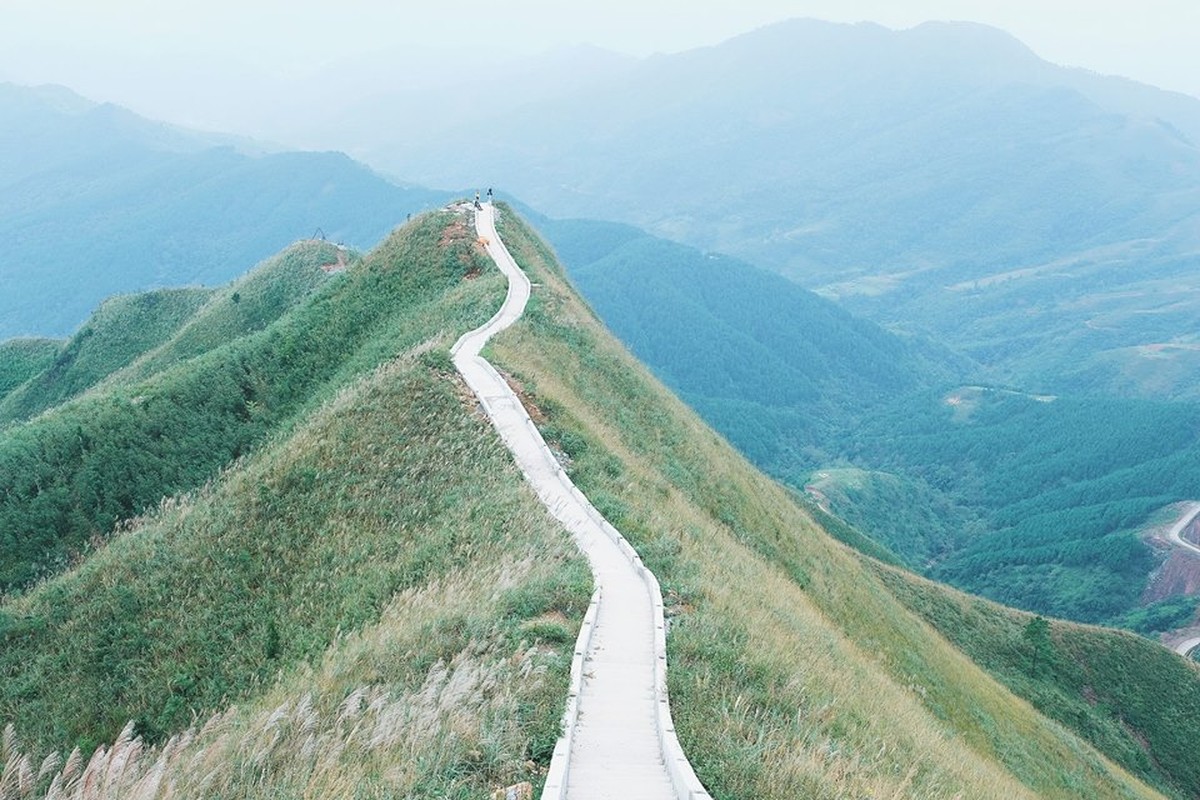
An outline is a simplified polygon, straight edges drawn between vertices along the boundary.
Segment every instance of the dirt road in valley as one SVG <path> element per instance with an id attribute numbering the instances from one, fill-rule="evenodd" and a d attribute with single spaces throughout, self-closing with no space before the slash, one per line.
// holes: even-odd
<path id="1" fill-rule="evenodd" d="M 1200 556 L 1200 547 L 1186 540 L 1181 534 L 1188 528 L 1200 513 L 1200 502 L 1193 502 L 1188 505 L 1181 516 L 1167 533 L 1166 538 L 1173 545 L 1187 549 Z"/>

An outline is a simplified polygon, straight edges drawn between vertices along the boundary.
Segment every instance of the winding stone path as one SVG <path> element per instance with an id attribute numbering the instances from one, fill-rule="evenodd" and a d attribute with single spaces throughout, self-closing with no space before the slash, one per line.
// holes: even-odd
<path id="1" fill-rule="evenodd" d="M 506 302 L 487 324 L 462 336 L 451 351 L 456 367 L 476 396 L 540 500 L 572 534 L 590 562 L 597 590 L 576 646 L 571 694 L 564 720 L 564 735 L 556 747 L 542 800 L 608 798 L 624 800 L 653 799 L 703 800 L 709 797 L 685 759 L 675 736 L 666 695 L 665 633 L 659 584 L 630 546 L 569 480 L 508 384 L 479 353 L 490 337 L 520 319 L 532 290 L 527 276 L 520 270 L 497 235 L 491 202 L 476 211 L 476 228 L 489 254 L 509 280 Z"/>

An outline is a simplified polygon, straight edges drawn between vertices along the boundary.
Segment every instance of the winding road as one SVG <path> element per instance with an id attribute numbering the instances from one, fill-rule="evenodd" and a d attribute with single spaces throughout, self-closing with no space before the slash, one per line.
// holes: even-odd
<path id="1" fill-rule="evenodd" d="M 1182 534 L 1192 523 L 1200 513 L 1200 503 L 1194 502 L 1189 505 L 1180 518 L 1167 533 L 1167 539 L 1173 544 L 1191 551 L 1196 554 L 1200 555 L 1200 547 L 1183 538 Z"/>
<path id="2" fill-rule="evenodd" d="M 475 212 L 476 229 L 490 256 L 509 281 L 504 305 L 488 323 L 462 336 L 451 350 L 455 366 L 474 393 L 542 503 L 569 530 L 591 564 L 596 592 L 580 633 L 573 662 L 571 692 L 564 718 L 564 734 L 556 746 L 542 800 L 609 798 L 624 800 L 706 800 L 710 797 L 696 777 L 676 739 L 667 701 L 665 635 L 660 586 L 625 539 L 604 519 L 566 475 L 509 385 L 479 353 L 490 337 L 521 318 L 532 287 L 495 232 L 495 208 L 489 202 Z"/>
<path id="3" fill-rule="evenodd" d="M 1192 502 L 1186 506 L 1180 517 L 1166 533 L 1166 539 L 1170 544 L 1187 550 L 1200 556 L 1200 547 L 1188 541 L 1181 534 L 1192 524 L 1200 513 L 1200 502 Z M 1200 635 L 1180 641 L 1172 647 L 1180 655 L 1187 657 L 1191 651 L 1200 646 Z"/>
<path id="4" fill-rule="evenodd" d="M 1193 637 L 1180 642 L 1175 647 L 1175 651 L 1181 655 L 1187 657 L 1191 652 L 1193 650 L 1200 646 L 1200 637 Z"/>

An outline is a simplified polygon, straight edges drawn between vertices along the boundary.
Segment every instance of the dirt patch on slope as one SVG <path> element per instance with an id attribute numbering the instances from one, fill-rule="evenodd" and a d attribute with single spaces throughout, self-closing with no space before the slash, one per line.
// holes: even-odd
<path id="1" fill-rule="evenodd" d="M 1194 595 L 1200 593 L 1200 557 L 1181 550 L 1173 550 L 1167 557 L 1159 569 L 1153 573 L 1141 598 L 1142 602 L 1147 604 L 1170 597 L 1182 595 Z"/>

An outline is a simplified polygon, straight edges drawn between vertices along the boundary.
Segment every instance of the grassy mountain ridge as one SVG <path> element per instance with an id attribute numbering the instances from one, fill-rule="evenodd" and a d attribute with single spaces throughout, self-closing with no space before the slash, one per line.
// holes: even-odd
<path id="1" fill-rule="evenodd" d="M 68 571 L 0 602 L 0 721 L 15 721 L 33 752 L 115 738 L 114 764 L 133 751 L 119 788 L 147 779 L 177 796 L 473 797 L 511 780 L 538 779 L 553 744 L 574 631 L 590 590 L 583 562 L 520 479 L 498 439 L 450 369 L 447 349 L 458 333 L 485 320 L 504 296 L 502 278 L 484 263 L 461 218 L 439 213 L 415 220 L 346 274 L 327 283 L 269 326 L 169 367 L 146 382 L 98 386 L 94 393 L 145 391 L 167 375 L 195 371 L 285 329 L 330 341 L 312 345 L 311 358 L 338 362 L 314 371 L 332 376 L 262 441 L 200 490 L 162 505 Z M 686 749 L 714 796 L 1149 797 L 1196 794 L 1189 774 L 1171 755 L 1148 765 L 1100 736 L 1092 744 L 1040 714 L 952 646 L 881 577 L 875 564 L 828 536 L 782 487 L 764 478 L 629 356 L 570 288 L 546 246 L 505 208 L 500 231 L 537 286 L 525 317 L 491 344 L 489 358 L 509 372 L 577 483 L 632 542 L 661 579 L 669 612 L 672 709 Z M 1164 690 L 1154 674 L 1132 670 L 1119 679 L 1152 692 Z M 1065 625 L 1102 650 L 1115 634 Z M 63 782 L 82 781 L 83 766 L 54 766 Z M 163 744 L 136 753 L 139 732 Z M 263 376 L 271 384 L 292 381 L 283 369 Z M 1185 740 L 1195 717 L 1178 720 Z M 122 716 L 138 721 L 124 736 Z"/>
<path id="2" fill-rule="evenodd" d="M 291 246 L 225 287 L 213 290 L 210 299 L 190 318 L 174 337 L 142 355 L 124 369 L 114 371 L 109 380 L 126 382 L 151 375 L 179 361 L 201 354 L 239 337 L 261 330 L 286 314 L 320 288 L 332 276 L 326 268 L 338 266 L 340 259 L 347 265 L 360 263 L 361 257 L 321 241 L 307 240 Z"/>
<path id="3" fill-rule="evenodd" d="M 106 536 L 117 521 L 157 504 L 159 498 L 199 487 L 225 464 L 247 452 L 361 370 L 371 368 L 390 355 L 386 337 L 424 336 L 421 305 L 474 263 L 463 234 L 454 239 L 457 249 L 443 258 L 435 249 L 445 218 L 433 216 L 389 241 L 366 268 L 344 274 L 291 313 L 266 326 L 143 379 L 73 402 L 9 430 L 0 444 L 0 484 L 4 490 L 0 508 L 0 552 L 5 553 L 0 585 L 10 591 L 63 566 L 93 538 Z M 409 271 L 391 275 L 388 260 L 419 260 L 439 264 L 446 271 L 436 278 Z M 412 318 L 395 316 L 407 308 Z M 218 298 L 232 304 L 232 294 Z"/>
<path id="4" fill-rule="evenodd" d="M 0 401 L 6 399 L 8 394 L 52 363 L 62 344 L 58 341 L 44 338 L 21 338 L 0 342 Z"/>
<path id="5" fill-rule="evenodd" d="M 1102 796 L 1142 791 L 1098 776 L 1105 770 L 1057 724 L 1045 725 L 1030 708 L 986 677 L 871 575 L 873 567 L 825 535 L 782 489 L 758 475 L 603 333 L 595 317 L 570 290 L 547 248 L 509 216 L 501 217 L 501 231 L 518 261 L 539 285 L 526 317 L 494 342 L 495 357 L 519 379 L 531 402 L 548 417 L 542 431 L 566 453 L 573 479 L 634 544 L 660 579 L 675 611 L 669 640 L 673 711 L 684 746 L 714 796 L 841 796 L 851 792 L 904 796 Z M 1099 736 L 1091 740 L 1161 789 L 1186 796 L 1196 792 L 1185 771 L 1170 772 L 1129 755 L 1133 733 L 1116 748 Z M 1104 648 L 1110 636 L 1129 643 L 1143 657 L 1158 657 L 1162 647 L 1120 634 L 1063 624 Z M 1135 688 L 1155 679 L 1152 674 L 1120 671 L 1112 676 Z M 1087 722 L 1071 718 L 1073 729 L 1090 738 Z M 1185 758 L 1177 739 L 1173 758 Z M 1072 764 L 1061 772 L 1051 764 Z"/>
<path id="6" fill-rule="evenodd" d="M 0 425 L 26 419 L 81 393 L 117 369 L 126 365 L 148 350 L 171 338 L 210 296 L 208 289 L 163 290 L 109 298 L 59 350 L 51 364 L 8 395 L 0 404 Z"/>
<path id="7" fill-rule="evenodd" d="M 212 392 L 213 364 L 247 364 L 247 356 L 279 347 L 288 331 L 305 331 L 327 380 L 246 455 L 225 465 L 204 486 L 158 504 L 68 571 L 0 601 L 0 719 L 13 723 L 29 751 L 84 749 L 115 739 L 115 752 L 137 740 L 165 746 L 132 758 L 126 785 L 170 766 L 173 789 L 186 795 L 279 796 L 279 791 L 331 795 L 476 796 L 499 780 L 540 779 L 529 759 L 544 767 L 555 740 L 575 627 L 588 603 L 589 580 L 584 563 L 523 483 L 501 445 L 452 376 L 446 351 L 461 329 L 484 322 L 503 294 L 503 278 L 478 260 L 483 257 L 457 216 L 437 213 L 412 222 L 346 273 L 303 297 L 264 330 L 244 330 L 196 355 L 186 328 L 176 335 L 178 361 L 150 379 L 112 380 L 92 392 L 99 398 L 135 392 L 161 397 L 163 376 L 195 376 Z M 275 262 L 213 296 L 228 303 L 233 289 L 288 274 Z M 280 370 L 258 376 L 276 394 L 303 375 Z M 91 432 L 95 440 L 121 432 L 103 418 Z M 66 782 L 85 780 L 67 761 Z M 322 743 L 320 764 L 310 758 L 315 742 Z M 278 353 L 302 362 L 302 348 Z M 210 722 L 177 739 L 198 718 Z M 215 766 L 197 771 L 195 758 Z M 41 417 L 65 413 L 78 401 Z"/>

